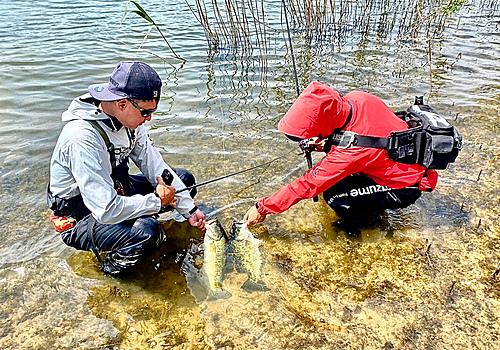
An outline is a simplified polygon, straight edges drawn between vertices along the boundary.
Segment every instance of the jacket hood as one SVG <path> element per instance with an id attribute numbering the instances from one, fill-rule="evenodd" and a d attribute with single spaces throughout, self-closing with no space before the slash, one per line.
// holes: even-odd
<path id="1" fill-rule="evenodd" d="M 284 134 L 305 139 L 313 137 L 319 137 L 324 138 L 333 133 L 334 130 L 343 126 L 349 114 L 351 108 L 347 100 L 334 90 L 326 85 L 319 82 L 311 82 L 309 85 L 301 94 L 278 124 L 278 130 Z"/>
<path id="2" fill-rule="evenodd" d="M 99 120 L 108 119 L 105 113 L 100 110 L 96 106 L 92 101 L 96 101 L 91 95 L 87 93 L 74 99 L 73 100 L 68 108 L 62 115 L 62 120 L 63 122 L 80 119 L 85 120 Z"/>

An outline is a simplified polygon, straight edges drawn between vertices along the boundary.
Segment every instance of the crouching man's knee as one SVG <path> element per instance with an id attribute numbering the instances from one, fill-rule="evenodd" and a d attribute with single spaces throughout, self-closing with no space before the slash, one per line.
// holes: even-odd
<path id="1" fill-rule="evenodd" d="M 119 274 L 130 270 L 134 267 L 141 261 L 145 259 L 156 251 L 164 242 L 164 235 L 159 222 L 155 219 L 151 217 L 139 217 L 133 224 L 128 237 L 125 238 L 122 246 L 106 255 L 103 271 L 110 274 Z"/>

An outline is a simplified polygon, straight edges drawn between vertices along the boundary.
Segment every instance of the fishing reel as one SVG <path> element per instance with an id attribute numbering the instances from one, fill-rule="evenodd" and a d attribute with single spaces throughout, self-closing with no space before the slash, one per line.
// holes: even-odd
<path id="1" fill-rule="evenodd" d="M 324 151 L 325 144 L 325 140 L 322 140 L 321 137 L 312 137 L 314 138 L 305 139 L 300 141 L 298 145 L 302 152 L 298 153 L 298 155 L 304 155 L 308 162 L 309 168 L 313 167 L 312 166 L 311 153 L 314 151 Z"/>
<path id="2" fill-rule="evenodd" d="M 304 155 L 307 161 L 308 167 L 309 169 L 312 168 L 312 158 L 311 154 L 316 148 L 316 146 L 312 144 L 314 139 L 310 138 L 309 139 L 305 139 L 300 141 L 299 144 L 299 148 L 300 148 L 302 152 L 297 155 Z"/>
<path id="3" fill-rule="evenodd" d="M 168 169 L 164 169 L 161 175 L 162 178 L 166 186 L 171 186 L 174 178 L 172 174 Z M 161 213 L 168 212 L 173 210 L 173 207 L 168 205 L 163 205 L 161 208 L 159 213 Z"/>
<path id="4" fill-rule="evenodd" d="M 302 152 L 297 155 L 307 154 L 305 155 L 312 153 L 312 151 L 316 151 L 323 152 L 326 145 L 327 139 L 322 139 L 320 135 L 319 137 L 316 137 L 300 140 L 298 145 Z"/>
<path id="5" fill-rule="evenodd" d="M 298 145 L 302 152 L 297 155 L 300 155 L 305 154 L 307 158 L 308 153 L 310 155 L 312 151 L 316 150 L 316 146 L 312 144 L 314 140 L 313 138 L 308 138 L 310 139 L 305 139 L 300 141 Z"/>
<path id="6" fill-rule="evenodd" d="M 165 184 L 170 186 L 171 184 L 172 186 L 173 179 L 174 179 L 172 174 L 168 169 L 164 169 L 164 170 L 161 175 L 162 178 Z"/>

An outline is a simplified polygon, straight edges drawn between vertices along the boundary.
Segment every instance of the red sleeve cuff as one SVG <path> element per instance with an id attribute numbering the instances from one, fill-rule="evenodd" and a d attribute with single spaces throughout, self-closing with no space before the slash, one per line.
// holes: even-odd
<path id="1" fill-rule="evenodd" d="M 263 215 L 267 215 L 271 213 L 270 212 L 266 210 L 266 209 L 263 203 L 264 199 L 265 198 L 263 198 L 255 204 L 255 206 L 258 212 Z"/>

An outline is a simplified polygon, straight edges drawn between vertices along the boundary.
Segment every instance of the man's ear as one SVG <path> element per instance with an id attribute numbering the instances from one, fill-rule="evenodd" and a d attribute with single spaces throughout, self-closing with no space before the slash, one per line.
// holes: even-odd
<path id="1" fill-rule="evenodd" d="M 127 104 L 127 100 L 126 99 L 116 100 L 116 105 L 119 110 L 124 110 L 126 108 Z"/>

